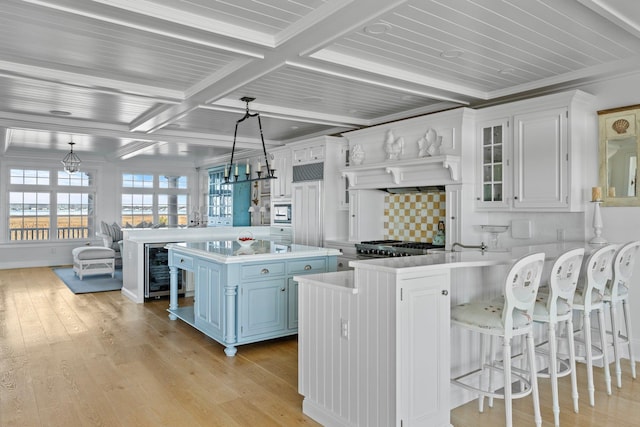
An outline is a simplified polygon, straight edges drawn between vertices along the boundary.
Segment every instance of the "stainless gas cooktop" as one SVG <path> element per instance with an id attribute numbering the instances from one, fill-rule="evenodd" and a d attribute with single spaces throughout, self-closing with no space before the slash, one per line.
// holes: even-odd
<path id="1" fill-rule="evenodd" d="M 436 245 L 426 242 L 411 242 L 395 240 L 376 240 L 372 241 L 365 241 L 355 244 L 359 258 L 403 257 L 404 256 L 423 255 L 428 253 L 428 250 L 435 249 L 443 249 L 445 245 Z"/>

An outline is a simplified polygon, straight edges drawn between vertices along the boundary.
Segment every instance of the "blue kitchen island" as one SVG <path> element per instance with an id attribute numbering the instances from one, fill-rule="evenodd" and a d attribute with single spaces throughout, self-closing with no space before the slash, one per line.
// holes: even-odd
<path id="1" fill-rule="evenodd" d="M 181 319 L 223 345 L 227 356 L 235 356 L 238 345 L 298 334 L 298 283 L 292 277 L 298 275 L 336 271 L 339 250 L 293 244 L 285 244 L 269 240 L 255 240 L 249 245 L 242 245 L 234 240 L 174 243 L 166 245 L 169 251 L 170 291 L 169 317 L 173 320 Z M 194 272 L 194 302 L 192 306 L 178 307 L 178 270 Z"/>

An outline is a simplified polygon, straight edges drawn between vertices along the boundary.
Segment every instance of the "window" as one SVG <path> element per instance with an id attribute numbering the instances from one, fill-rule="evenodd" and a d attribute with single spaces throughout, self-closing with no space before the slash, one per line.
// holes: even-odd
<path id="1" fill-rule="evenodd" d="M 129 227 L 157 225 L 164 226 L 188 225 L 188 180 L 186 176 L 174 176 L 147 174 L 137 174 L 123 173 L 122 178 L 122 185 L 123 189 L 121 201 L 122 211 L 121 210 L 122 224 Z"/>
<path id="2" fill-rule="evenodd" d="M 95 189 L 93 174 L 85 172 L 70 175 L 63 171 L 43 169 L 26 169 L 16 168 L 10 169 L 9 190 L 9 241 L 16 241 L 85 239 L 93 234 Z"/>
<path id="3" fill-rule="evenodd" d="M 217 226 L 222 225 L 232 226 L 233 208 L 233 191 L 230 185 L 226 185 L 224 179 L 224 168 L 209 169 L 208 219 L 209 225 Z"/>

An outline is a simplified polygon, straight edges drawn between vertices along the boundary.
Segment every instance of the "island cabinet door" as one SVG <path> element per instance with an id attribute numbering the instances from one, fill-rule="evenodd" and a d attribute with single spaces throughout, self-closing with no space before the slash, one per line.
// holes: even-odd
<path id="1" fill-rule="evenodd" d="M 449 425 L 450 342 L 449 338 L 450 322 L 449 272 L 438 274 L 403 278 L 398 281 L 396 305 L 397 321 L 396 325 L 397 347 L 396 401 L 397 415 L 396 426 L 444 427 Z"/>
<path id="2" fill-rule="evenodd" d="M 216 338 L 223 338 L 224 324 L 223 300 L 224 294 L 224 273 L 219 264 L 198 260 L 196 266 L 196 286 L 194 294 L 194 316 L 195 325 L 209 335 Z"/>
<path id="3" fill-rule="evenodd" d="M 245 282 L 240 286 L 239 295 L 239 341 L 252 341 L 261 338 L 266 338 L 280 334 L 286 329 L 287 311 L 287 290 L 285 278 L 280 278 L 251 282 Z"/>

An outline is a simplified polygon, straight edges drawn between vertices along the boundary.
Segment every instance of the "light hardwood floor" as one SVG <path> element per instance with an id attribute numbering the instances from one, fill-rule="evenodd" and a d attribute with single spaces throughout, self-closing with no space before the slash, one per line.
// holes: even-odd
<path id="1" fill-rule="evenodd" d="M 167 300 L 158 300 L 143 304 L 134 304 L 117 292 L 73 295 L 49 268 L 0 270 L 0 426 L 278 426 L 319 425 L 301 413 L 302 398 L 297 392 L 297 341 L 295 337 L 239 347 L 238 354 L 234 358 L 225 357 L 222 346 L 180 321 L 170 321 L 166 314 Z M 561 379 L 561 426 L 640 426 L 640 385 L 631 379 L 626 363 L 622 389 L 615 389 L 611 397 L 603 393 L 602 369 L 596 369 L 596 407 L 591 409 L 586 401 L 585 370 L 579 367 L 581 399 L 579 415 L 572 412 L 568 377 Z M 504 425 L 503 401 L 496 401 L 495 407 L 480 414 L 474 401 L 452 411 L 451 421 L 455 427 L 471 426 L 478 427 Z M 514 401 L 514 426 L 533 425 L 530 397 Z M 541 380 L 543 425 L 551 425 L 553 419 L 548 381 Z"/>

